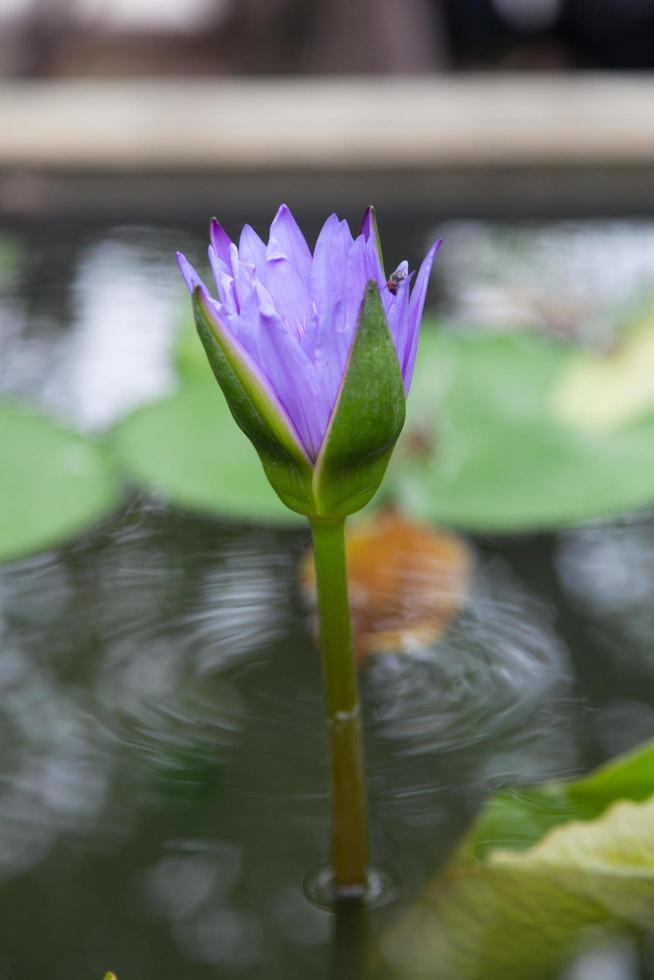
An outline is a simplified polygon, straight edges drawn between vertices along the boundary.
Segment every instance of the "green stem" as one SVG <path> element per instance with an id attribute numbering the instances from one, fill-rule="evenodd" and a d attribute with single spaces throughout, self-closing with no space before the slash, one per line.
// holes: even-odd
<path id="1" fill-rule="evenodd" d="M 351 898 L 363 895 L 366 888 L 368 853 L 366 804 L 361 725 L 357 670 L 353 651 L 345 556 L 344 519 L 333 520 L 313 519 L 311 523 L 314 545 L 320 624 L 320 637 L 331 766 L 332 840 L 332 864 L 337 898 Z"/>

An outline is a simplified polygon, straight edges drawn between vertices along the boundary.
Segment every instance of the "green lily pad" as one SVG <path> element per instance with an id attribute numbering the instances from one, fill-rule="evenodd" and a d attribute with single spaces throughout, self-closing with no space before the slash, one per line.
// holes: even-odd
<path id="1" fill-rule="evenodd" d="M 430 883 L 414 905 L 388 931 L 382 942 L 385 963 L 391 977 L 423 980 L 505 980 L 508 976 L 529 980 L 554 977 L 572 956 L 604 935 L 626 930 L 635 933 L 650 929 L 654 914 L 654 802 L 652 779 L 653 745 L 648 745 L 578 781 L 530 790 L 528 797 L 516 792 L 513 811 L 507 795 L 499 809 L 495 797 L 483 812 L 474 831 L 450 865 Z M 497 840 L 480 860 L 475 845 L 492 828 Z M 527 825 L 536 836 L 527 848 L 519 831 L 517 843 L 513 835 Z M 549 815 L 545 822 L 539 808 Z"/>
<path id="2" fill-rule="evenodd" d="M 654 799 L 644 803 L 619 802 L 594 822 L 575 821 L 552 831 L 539 844 L 520 854 L 509 851 L 493 852 L 486 863 L 457 862 L 429 885 L 417 903 L 384 938 L 382 947 L 392 977 L 416 980 L 505 980 L 510 976 L 526 980 L 543 980 L 557 976 L 571 958 L 609 933 L 627 930 L 636 933 L 650 928 L 654 911 Z"/>
<path id="3" fill-rule="evenodd" d="M 216 383 L 211 380 L 185 384 L 171 396 L 138 409 L 114 429 L 111 439 L 115 454 L 129 477 L 142 486 L 152 490 L 178 506 L 206 513 L 217 513 L 238 519 L 293 523 L 300 519 L 281 503 L 267 481 L 256 453 L 249 441 L 237 426 Z"/>
<path id="4" fill-rule="evenodd" d="M 178 376 L 183 383 L 205 382 L 216 385 L 215 379 L 196 329 L 192 316 L 185 315 L 181 318 L 173 353 L 173 359 Z"/>
<path id="5" fill-rule="evenodd" d="M 577 355 L 572 347 L 527 334 L 453 334 L 426 326 L 422 337 L 414 386 L 409 403 L 409 420 L 392 469 L 393 489 L 400 502 L 418 516 L 485 532 L 549 528 L 646 508 L 654 504 L 654 418 L 650 413 L 618 429 L 595 431 L 562 419 L 552 397 L 559 382 Z"/>
<path id="6" fill-rule="evenodd" d="M 610 805 L 620 800 L 643 802 L 654 793 L 654 741 L 612 760 L 581 779 L 549 782 L 540 785 L 512 788 L 498 792 L 489 800 L 468 837 L 465 846 L 470 853 L 482 858 L 496 848 L 520 851 L 535 844 L 541 837 L 553 828 L 574 819 L 592 820 L 600 816 Z"/>
<path id="7" fill-rule="evenodd" d="M 552 404 L 555 411 L 563 421 L 590 431 L 609 432 L 654 411 L 654 303 L 651 299 L 626 330 L 622 331 L 619 343 L 608 353 L 597 354 L 581 351 L 574 357 L 553 393 Z"/>
<path id="8" fill-rule="evenodd" d="M 119 482 L 102 449 L 90 440 L 29 409 L 5 400 L 0 406 L 0 560 L 12 559 L 57 545 L 74 536 L 106 515 L 119 501 Z"/>

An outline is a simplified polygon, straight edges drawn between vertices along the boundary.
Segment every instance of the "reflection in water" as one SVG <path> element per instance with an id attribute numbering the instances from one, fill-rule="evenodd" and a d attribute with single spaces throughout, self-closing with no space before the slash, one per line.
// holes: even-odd
<path id="1" fill-rule="evenodd" d="M 112 768 L 110 755 L 97 742 L 94 723 L 84 708 L 84 695 L 73 685 L 61 682 L 48 655 L 56 654 L 56 639 L 43 656 L 31 656 L 30 646 L 48 636 L 51 622 L 66 622 L 74 607 L 74 589 L 65 569 L 54 560 L 40 557 L 13 568 L 13 573 L 3 576 L 0 587 L 0 720 L 3 746 L 0 803 L 0 874 L 11 875 L 43 860 L 56 837 L 70 830 L 103 833 L 101 814 L 105 805 Z"/>
<path id="2" fill-rule="evenodd" d="M 22 270 L 22 290 L 4 291 L 0 305 L 3 351 L 0 373 L 0 390 L 13 393 L 67 418 L 81 428 L 104 428 L 137 405 L 161 394 L 174 384 L 170 353 L 181 310 L 174 256 L 181 235 L 149 228 L 120 227 L 108 230 L 99 240 L 89 235 L 80 251 L 78 242 L 54 233 L 53 241 L 44 241 L 39 228 L 38 249 L 25 242 L 31 265 Z"/>
<path id="3" fill-rule="evenodd" d="M 171 273 L 170 256 L 151 256 L 141 242 L 101 241 L 87 251 L 79 266 L 73 288 L 77 321 L 70 336 L 66 365 L 71 408 L 79 424 L 85 427 L 102 427 L 108 425 L 135 406 L 160 394 L 173 386 L 170 350 L 177 322 L 174 283 Z"/>
<path id="4" fill-rule="evenodd" d="M 622 525 L 581 529 L 562 536 L 559 547 L 558 568 L 563 585 L 571 601 L 590 618 L 589 629 L 602 664 L 609 664 L 615 673 L 620 675 L 637 700 L 642 692 L 642 681 L 650 681 L 654 673 L 654 524 L 646 519 L 635 519 Z"/>
<path id="5" fill-rule="evenodd" d="M 446 751 L 488 741 L 511 731 L 533 717 L 539 706 L 555 693 L 558 699 L 564 692 L 569 670 L 565 652 L 547 622 L 545 611 L 518 588 L 497 561 L 489 568 L 480 566 L 469 603 L 439 643 L 427 650 L 408 657 L 379 656 L 374 659 L 369 670 L 373 719 L 388 740 L 403 743 L 402 754 Z"/>
<path id="6" fill-rule="evenodd" d="M 229 842 L 214 841 L 200 853 L 183 853 L 191 849 L 181 847 L 179 856 L 165 857 L 144 873 L 145 892 L 152 904 L 169 923 L 176 941 L 191 961 L 230 965 L 235 969 L 259 962 L 263 936 L 257 918 L 243 909 L 238 910 L 231 905 L 231 895 L 242 871 L 241 849 Z"/>

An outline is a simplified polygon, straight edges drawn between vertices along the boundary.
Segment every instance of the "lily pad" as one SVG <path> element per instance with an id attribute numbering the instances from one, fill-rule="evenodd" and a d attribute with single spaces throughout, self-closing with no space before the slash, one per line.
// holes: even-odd
<path id="1" fill-rule="evenodd" d="M 76 535 L 106 515 L 119 501 L 119 482 L 102 449 L 89 439 L 31 410 L 9 401 L 0 402 L 0 552 L 0 560 L 12 559 L 57 545 Z"/>
<path id="2" fill-rule="evenodd" d="M 581 351 L 574 357 L 552 394 L 553 410 L 563 421 L 590 431 L 613 431 L 636 419 L 654 411 L 654 303 L 650 300 L 646 307 L 612 350 L 604 355 Z"/>
<path id="3" fill-rule="evenodd" d="M 470 853 L 482 858 L 496 848 L 519 851 L 533 845 L 549 830 L 577 818 L 591 820 L 599 816 L 613 803 L 620 800 L 642 802 L 654 794 L 654 742 L 646 744 L 613 760 L 580 779 L 544 783 L 540 785 L 507 789 L 496 793 L 489 801 L 476 822 L 465 846 Z"/>
<path id="4" fill-rule="evenodd" d="M 575 356 L 574 348 L 529 334 L 456 334 L 426 326 L 422 337 L 415 382 L 409 403 L 410 418 L 392 469 L 392 489 L 401 503 L 415 515 L 483 532 L 549 528 L 646 508 L 654 504 L 654 420 L 650 414 L 614 431 L 592 431 L 562 420 L 552 404 L 552 393 Z"/>
<path id="5" fill-rule="evenodd" d="M 171 396 L 140 408 L 117 426 L 112 435 L 112 444 L 118 459 L 129 476 L 137 483 L 159 494 L 172 504 L 206 513 L 219 513 L 230 518 L 292 524 L 300 520 L 280 502 L 267 480 L 255 451 L 236 424 L 216 383 L 198 381 L 185 384 Z"/>
<path id="6" fill-rule="evenodd" d="M 636 932 L 650 928 L 654 911 L 654 799 L 642 804 L 623 802 L 613 805 L 602 818 L 589 822 L 577 821 L 552 831 L 539 844 L 521 854 L 494 851 L 483 865 L 460 861 L 432 883 L 404 919 L 388 933 L 382 946 L 393 977 L 415 980 L 504 980 L 508 977 L 535 980 L 555 977 L 571 958 L 609 933 L 628 929 Z"/>
<path id="7" fill-rule="evenodd" d="M 440 980 L 456 976 L 462 980 L 501 980 L 513 976 L 531 980 L 551 977 L 582 949 L 608 933 L 627 929 L 634 932 L 650 929 L 654 914 L 654 801 L 651 771 L 654 747 L 649 745 L 579 781 L 533 791 L 529 800 L 533 817 L 531 829 L 541 834 L 527 849 L 522 838 L 516 848 L 512 836 L 517 828 L 508 805 L 498 809 L 492 799 L 474 831 L 452 863 L 429 884 L 412 908 L 387 932 L 381 947 L 391 976 L 410 980 Z M 494 846 L 481 858 L 472 850 L 481 833 L 487 833 L 491 823 L 505 846 Z M 537 813 L 538 797 L 551 818 L 558 806 L 558 816 L 546 827 Z M 584 805 L 597 812 L 594 818 L 583 817 Z M 516 806 L 524 819 L 527 812 L 524 799 Z M 624 799 L 620 794 L 626 790 L 632 795 Z M 494 812 L 489 825 L 489 809 Z"/>

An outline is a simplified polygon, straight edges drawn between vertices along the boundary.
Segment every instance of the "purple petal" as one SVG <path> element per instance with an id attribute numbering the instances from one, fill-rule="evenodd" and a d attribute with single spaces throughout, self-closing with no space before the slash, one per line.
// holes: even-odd
<path id="1" fill-rule="evenodd" d="M 407 395 L 411 384 L 417 350 L 420 325 L 433 262 L 436 253 L 442 242 L 439 240 L 434 243 L 423 261 L 419 270 L 409 303 L 407 343 L 404 358 L 401 362 L 405 391 Z"/>
<path id="2" fill-rule="evenodd" d="M 364 236 L 366 242 L 370 237 L 375 235 L 375 224 L 374 209 L 371 204 L 365 211 L 362 219 L 359 234 Z"/>
<path id="3" fill-rule="evenodd" d="M 270 229 L 270 244 L 274 242 L 280 253 L 286 256 L 301 278 L 308 280 L 310 272 L 312 257 L 308 244 L 287 204 L 282 204 L 276 214 Z"/>
<path id="4" fill-rule="evenodd" d="M 309 359 L 315 366 L 321 390 L 321 394 L 326 420 L 330 417 L 340 386 L 351 345 L 356 319 L 351 329 L 347 323 L 343 303 L 339 301 L 334 307 L 315 313 L 305 334 L 301 340 L 302 346 Z"/>
<path id="5" fill-rule="evenodd" d="M 266 259 L 266 246 L 259 236 L 250 225 L 246 224 L 242 229 L 239 241 L 239 256 L 242 261 L 252 264 L 259 274 L 265 265 Z"/>
<path id="6" fill-rule="evenodd" d="M 364 213 L 359 234 L 364 236 L 365 239 L 374 249 L 381 273 L 382 280 L 384 277 L 384 265 L 380 239 L 378 230 L 375 207 L 370 205 Z"/>
<path id="7" fill-rule="evenodd" d="M 221 303 L 226 305 L 230 312 L 237 312 L 238 306 L 236 301 L 234 281 L 231 271 L 231 265 L 229 266 L 221 259 L 217 255 L 213 246 L 209 244 L 208 253 L 209 261 L 214 277 L 218 297 Z"/>
<path id="8" fill-rule="evenodd" d="M 241 321 L 244 326 L 243 336 L 247 338 L 247 347 L 254 361 L 262 366 L 279 402 L 291 421 L 308 457 L 313 460 L 317 457 L 323 438 L 329 416 L 329 411 L 316 367 L 300 344 L 299 335 L 291 328 L 268 306 L 265 291 L 257 290 L 247 307 L 241 311 Z"/>
<path id="9" fill-rule="evenodd" d="M 240 361 L 245 373 L 250 375 L 251 381 L 259 389 L 276 414 L 282 426 L 286 429 L 289 440 L 294 443 L 301 454 L 309 458 L 303 440 L 280 397 L 268 373 L 264 373 L 259 366 L 258 360 L 236 337 L 226 321 L 221 315 L 220 307 L 200 285 L 202 303 L 205 314 L 220 343 L 229 350 L 230 356 L 233 360 Z"/>
<path id="10" fill-rule="evenodd" d="M 219 259 L 229 266 L 230 262 L 230 250 L 231 240 L 218 220 L 213 218 L 210 224 L 210 239 L 216 254 Z"/>
<path id="11" fill-rule="evenodd" d="M 344 294 L 346 310 L 354 316 L 355 322 L 358 317 L 363 299 L 366 285 L 368 281 L 367 270 L 368 265 L 366 251 L 366 241 L 361 235 L 353 243 L 348 254 L 345 267 L 341 274 L 344 280 L 345 290 Z"/>
<path id="12" fill-rule="evenodd" d="M 383 302 L 385 302 L 387 292 L 386 287 L 386 277 L 380 261 L 380 252 L 376 246 L 374 238 L 368 238 L 365 244 L 366 266 L 366 283 L 371 279 L 376 280 Z"/>
<path id="13" fill-rule="evenodd" d="M 396 295 L 392 294 L 388 288 L 384 286 L 385 303 L 388 325 L 394 340 L 400 365 L 404 364 L 406 358 L 409 339 L 409 312 L 410 284 L 413 273 L 409 274 L 407 261 L 402 261 L 396 271 L 404 276 L 398 285 Z"/>
<path id="14" fill-rule="evenodd" d="M 192 294 L 197 286 L 201 286 L 206 295 L 210 295 L 203 281 L 192 265 L 188 261 L 182 252 L 176 252 L 176 259 L 188 290 Z"/>
<path id="15" fill-rule="evenodd" d="M 316 242 L 311 270 L 311 298 L 319 310 L 327 309 L 340 299 L 343 291 L 343 277 L 345 272 L 348 254 L 353 242 L 347 222 L 339 220 L 336 214 L 332 214 L 324 224 Z"/>
<path id="16" fill-rule="evenodd" d="M 310 313 L 310 297 L 307 279 L 300 276 L 297 270 L 286 257 L 273 257 L 268 259 L 264 266 L 259 272 L 260 280 L 265 286 L 271 298 L 277 313 L 298 332 L 298 336 L 303 333 Z"/>

